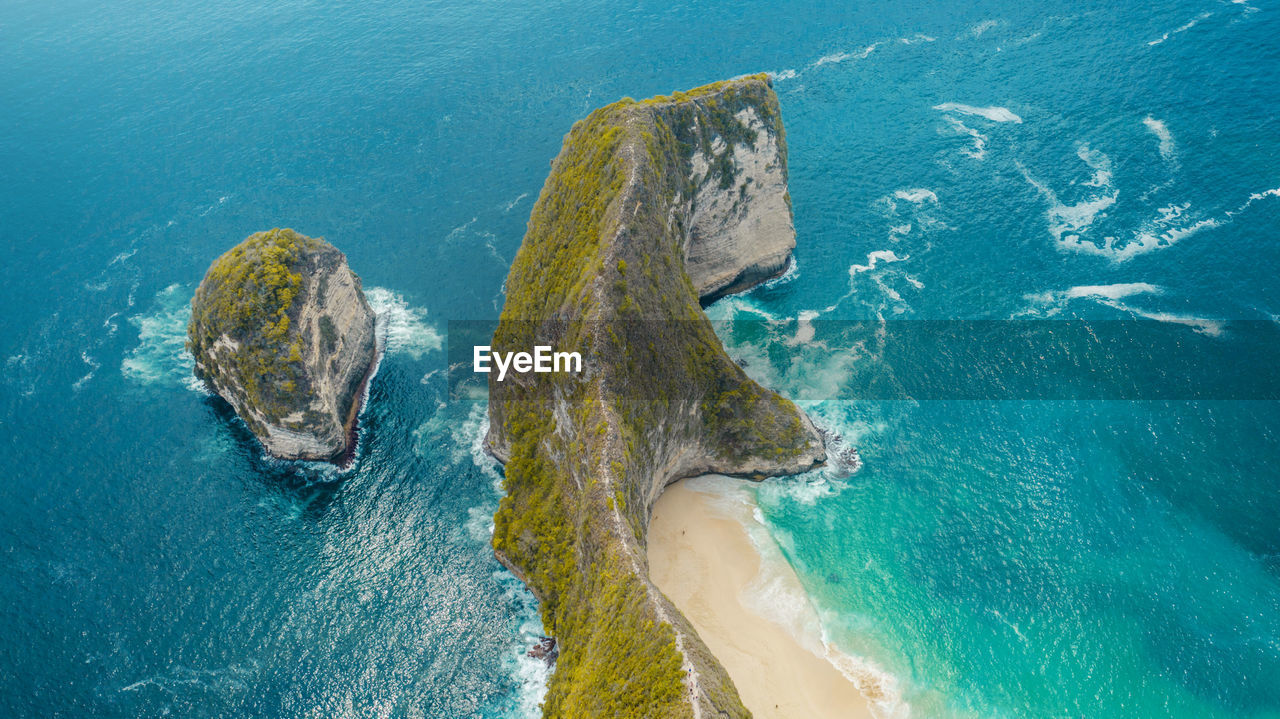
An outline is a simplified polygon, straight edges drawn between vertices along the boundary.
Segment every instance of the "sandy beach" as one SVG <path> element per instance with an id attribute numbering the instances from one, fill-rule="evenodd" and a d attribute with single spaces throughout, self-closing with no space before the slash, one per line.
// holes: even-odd
<path id="1" fill-rule="evenodd" d="M 682 481 L 667 488 L 655 507 L 649 534 L 650 575 L 655 583 L 691 621 L 701 637 L 729 672 L 746 706 L 759 719 L 844 719 L 873 717 L 869 702 L 854 683 L 815 651 L 823 651 L 818 638 L 811 652 L 783 623 L 789 620 L 752 607 L 748 592 L 760 579 L 762 559 L 748 535 L 746 522 L 753 522 L 750 504 L 716 490 L 725 479 L 700 478 Z M 770 582 L 792 583 L 799 597 L 800 583 L 789 567 L 771 567 Z M 817 618 L 806 603 L 794 616 Z"/>

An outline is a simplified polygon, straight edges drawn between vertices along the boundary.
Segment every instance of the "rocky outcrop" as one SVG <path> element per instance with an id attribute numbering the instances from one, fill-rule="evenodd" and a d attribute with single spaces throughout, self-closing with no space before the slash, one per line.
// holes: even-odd
<path id="1" fill-rule="evenodd" d="M 232 406 L 270 453 L 280 458 L 337 461 L 352 449 L 354 425 L 362 393 L 376 361 L 375 317 L 363 293 L 359 277 L 350 270 L 344 254 L 322 239 L 310 238 L 285 228 L 254 234 L 215 261 L 196 290 L 188 332 L 188 347 L 195 359 L 195 375 Z"/>
<path id="2" fill-rule="evenodd" d="M 494 552 L 540 599 L 544 625 L 560 652 L 543 708 L 545 716 L 748 717 L 729 678 L 684 617 L 649 580 L 645 544 L 651 508 L 667 483 L 708 471 L 760 478 L 803 471 L 825 461 L 823 444 L 812 424 L 792 403 L 753 382 L 728 358 L 699 304 L 785 270 L 794 241 L 786 184 L 785 143 L 777 99 L 763 74 L 639 102 L 628 99 L 600 109 L 575 125 L 555 160 L 507 280 L 507 299 L 492 343 L 495 351 L 527 351 L 539 344 L 581 353 L 586 367 L 581 374 L 527 374 L 490 382 L 490 448 L 505 464 L 505 496 L 495 517 Z"/>

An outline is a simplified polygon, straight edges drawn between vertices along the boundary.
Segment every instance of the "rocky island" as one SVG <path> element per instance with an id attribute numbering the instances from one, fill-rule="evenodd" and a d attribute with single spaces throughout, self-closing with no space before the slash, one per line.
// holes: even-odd
<path id="1" fill-rule="evenodd" d="M 279 458 L 336 461 L 348 454 L 354 444 L 353 431 L 362 393 L 377 359 L 375 316 L 362 291 L 360 279 L 349 268 L 344 254 L 322 239 L 306 237 L 289 229 L 275 229 L 254 234 L 214 261 L 194 294 L 187 346 L 195 360 L 195 375 L 233 407 L 270 454 Z"/>
<path id="2" fill-rule="evenodd" d="M 556 638 L 560 657 L 543 703 L 544 717 L 749 717 L 728 675 L 683 616 L 649 579 L 645 547 L 651 508 L 666 485 L 683 477 L 713 472 L 758 478 L 804 471 L 825 461 L 822 439 L 795 405 L 750 380 L 727 355 L 700 306 L 785 271 L 795 242 L 787 184 L 786 144 L 778 103 L 767 76 L 758 74 L 640 102 L 626 99 L 595 111 L 571 129 L 540 194 L 507 281 L 507 298 L 493 342 L 495 351 L 548 345 L 582 352 L 588 366 L 578 375 L 524 375 L 498 382 L 491 373 L 489 448 L 505 465 L 505 496 L 495 517 L 494 554 L 531 588 L 540 600 L 545 630 Z"/>

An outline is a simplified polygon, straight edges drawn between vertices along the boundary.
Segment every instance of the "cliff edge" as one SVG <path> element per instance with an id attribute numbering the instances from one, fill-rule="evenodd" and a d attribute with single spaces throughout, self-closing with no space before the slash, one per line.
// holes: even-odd
<path id="1" fill-rule="evenodd" d="M 230 403 L 270 454 L 281 458 L 336 461 L 351 450 L 359 400 L 376 359 L 375 317 L 362 291 L 360 279 L 349 269 L 344 254 L 322 239 L 306 237 L 287 228 L 256 233 L 214 261 L 194 294 L 187 346 L 195 359 L 195 375 Z"/>
<path id="2" fill-rule="evenodd" d="M 756 75 L 640 102 L 628 99 L 599 109 L 573 127 L 551 168 L 507 280 L 507 298 L 493 342 L 494 351 L 527 351 L 539 344 L 581 352 L 586 366 L 581 374 L 529 374 L 490 381 L 489 449 L 505 463 L 505 496 L 495 517 L 494 554 L 531 588 L 541 601 L 544 627 L 559 640 L 560 656 L 543 705 L 544 717 L 749 717 L 730 679 L 687 621 L 650 581 L 644 544 L 652 506 L 665 486 L 679 478 L 713 472 L 760 478 L 803 471 L 826 460 L 822 442 L 809 420 L 793 404 L 750 380 L 727 356 L 699 305 L 785 271 L 795 242 L 786 179 L 786 145 L 778 104 L 766 75 Z"/>

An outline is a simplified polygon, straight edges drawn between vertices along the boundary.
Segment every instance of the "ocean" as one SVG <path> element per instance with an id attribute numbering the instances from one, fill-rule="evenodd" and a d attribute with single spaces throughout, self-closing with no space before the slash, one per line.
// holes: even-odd
<path id="1" fill-rule="evenodd" d="M 505 274 L 562 135 L 592 108 L 753 72 L 771 71 L 786 123 L 798 250 L 787 276 L 710 307 L 712 317 L 763 320 L 782 343 L 806 320 L 1141 318 L 1230 339 L 1233 322 L 1280 318 L 1280 82 L 1280 6 L 1266 0 L 1148 3 L 658 3 L 324 2 L 8 0 L 0 8 L 0 221 L 6 259 L 0 298 L 0 417 L 10 469 L 0 487 L 0 712 L 6 716 L 535 717 L 547 669 L 523 654 L 541 632 L 535 599 L 493 560 L 488 541 L 500 491 L 499 468 L 481 452 L 484 405 L 448 401 L 442 346 L 448 321 L 496 318 Z M 823 345 L 821 328 L 796 362 L 774 366 L 757 340 L 723 337 L 755 377 L 793 397 L 859 449 L 863 466 L 847 477 L 829 469 L 750 486 L 762 521 L 822 618 L 822 638 L 894 687 L 886 714 L 917 717 L 1280 717 L 1280 410 L 1275 401 L 838 400 L 851 367 L 876 358 Z M 366 400 L 357 460 L 351 470 L 270 460 L 228 409 L 195 384 L 183 345 L 189 298 L 210 261 L 248 234 L 277 226 L 327 238 L 346 253 L 380 315 L 388 350 Z"/>

